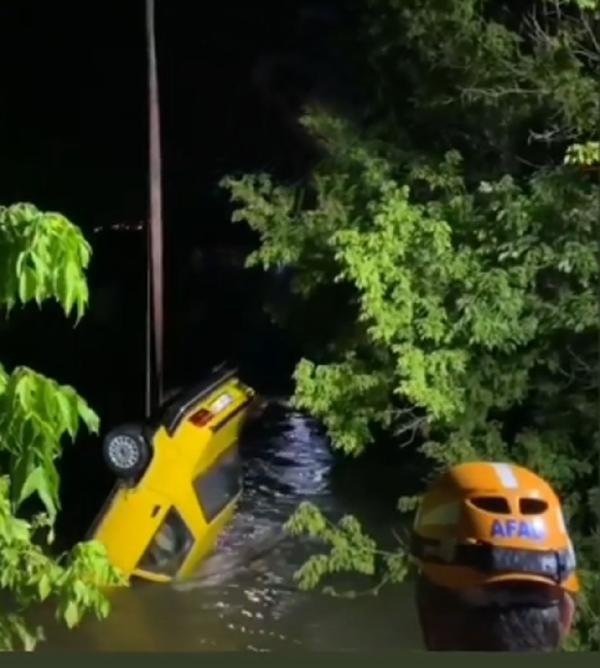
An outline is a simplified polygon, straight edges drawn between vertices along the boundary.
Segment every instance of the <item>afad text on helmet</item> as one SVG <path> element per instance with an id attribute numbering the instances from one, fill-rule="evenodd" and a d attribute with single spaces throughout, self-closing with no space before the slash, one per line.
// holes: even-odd
<path id="1" fill-rule="evenodd" d="M 530 522 L 511 518 L 506 520 L 494 520 L 491 529 L 491 538 L 511 538 L 515 537 L 532 540 L 542 540 L 546 537 L 545 524 L 539 520 Z"/>

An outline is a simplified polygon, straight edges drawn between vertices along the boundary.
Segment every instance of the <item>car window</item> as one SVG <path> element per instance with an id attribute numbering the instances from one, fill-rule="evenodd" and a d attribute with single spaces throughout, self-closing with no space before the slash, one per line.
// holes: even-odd
<path id="1" fill-rule="evenodd" d="M 242 486 L 242 470 L 237 445 L 231 448 L 225 453 L 206 471 L 201 474 L 193 483 L 196 494 L 207 522 L 211 522 L 240 491 Z"/>
<path id="2" fill-rule="evenodd" d="M 171 576 L 175 576 L 189 553 L 194 542 L 192 534 L 176 509 L 172 507 L 167 514 L 163 522 L 158 529 L 136 568 L 143 570 Z"/>

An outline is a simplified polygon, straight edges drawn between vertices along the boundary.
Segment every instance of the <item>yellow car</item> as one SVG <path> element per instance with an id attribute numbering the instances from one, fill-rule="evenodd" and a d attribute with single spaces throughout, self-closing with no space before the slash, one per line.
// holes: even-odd
<path id="1" fill-rule="evenodd" d="M 166 582 L 191 575 L 206 554 L 212 550 L 221 531 L 231 517 L 242 488 L 241 467 L 238 452 L 238 439 L 241 427 L 254 399 L 254 392 L 237 378 L 235 370 L 216 373 L 202 385 L 171 400 L 152 425 L 130 424 L 111 431 L 103 441 L 104 460 L 119 479 L 87 536 L 103 543 L 113 564 L 125 574 L 157 582 Z"/>

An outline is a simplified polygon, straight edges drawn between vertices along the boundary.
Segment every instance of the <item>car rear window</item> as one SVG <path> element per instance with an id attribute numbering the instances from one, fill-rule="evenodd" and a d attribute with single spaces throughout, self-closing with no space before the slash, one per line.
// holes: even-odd
<path id="1" fill-rule="evenodd" d="M 203 511 L 206 521 L 210 522 L 235 498 L 242 488 L 242 468 L 237 445 L 219 457 L 213 465 L 196 479 L 193 484 L 197 497 Z"/>

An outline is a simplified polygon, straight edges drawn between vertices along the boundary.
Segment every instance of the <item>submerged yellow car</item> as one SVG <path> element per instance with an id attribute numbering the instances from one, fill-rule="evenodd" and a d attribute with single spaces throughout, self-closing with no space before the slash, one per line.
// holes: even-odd
<path id="1" fill-rule="evenodd" d="M 103 452 L 106 464 L 120 478 L 89 532 L 89 538 L 103 543 L 113 564 L 125 574 L 157 582 L 166 582 L 191 575 L 206 554 L 212 550 L 221 530 L 231 517 L 242 488 L 242 473 L 238 450 L 238 436 L 254 398 L 254 392 L 237 378 L 235 370 L 218 372 L 200 386 L 173 399 L 151 425 L 129 424 L 111 431 L 103 441 Z"/>

